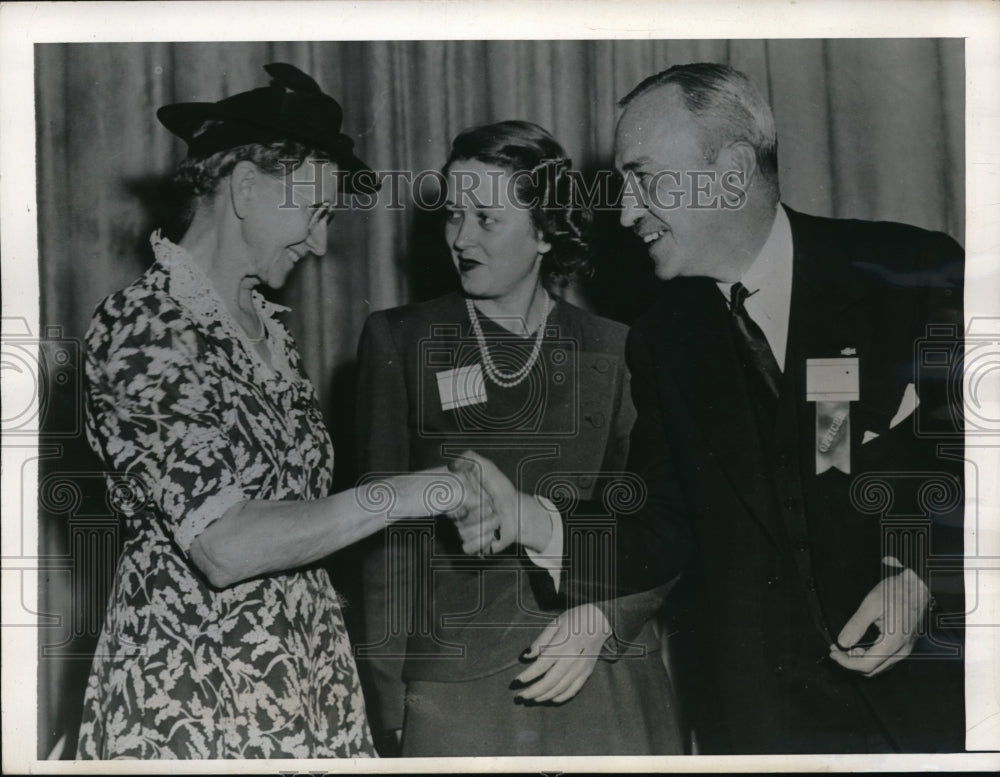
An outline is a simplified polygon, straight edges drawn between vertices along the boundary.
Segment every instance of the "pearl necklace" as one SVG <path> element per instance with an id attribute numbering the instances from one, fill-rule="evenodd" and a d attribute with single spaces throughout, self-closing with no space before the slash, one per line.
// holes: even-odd
<path id="1" fill-rule="evenodd" d="M 466 306 L 473 328 L 477 343 L 487 376 L 498 386 L 508 388 L 517 386 L 525 379 L 538 359 L 548 316 L 551 309 L 551 299 L 546 292 L 544 298 L 542 317 L 536 333 L 532 350 L 528 359 L 522 367 L 512 373 L 504 373 L 495 364 L 491 356 L 474 306 L 471 299 L 466 298 Z"/>

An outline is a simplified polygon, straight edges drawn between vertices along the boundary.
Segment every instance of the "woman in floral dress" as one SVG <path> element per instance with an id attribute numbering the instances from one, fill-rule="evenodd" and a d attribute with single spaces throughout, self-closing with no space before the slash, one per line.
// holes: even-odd
<path id="1" fill-rule="evenodd" d="M 261 283 L 278 289 L 303 255 L 324 255 L 331 206 L 321 190 L 335 180 L 329 172 L 365 173 L 341 127 L 341 108 L 311 78 L 290 65 L 272 64 L 272 84 L 213 103 L 182 103 L 160 109 L 159 120 L 188 143 L 188 157 L 178 169 L 177 182 L 190 196 L 189 224 L 177 244 L 154 234 L 155 262 L 139 280 L 100 303 L 87 336 L 87 437 L 117 482 L 134 484 L 125 542 L 87 690 L 78 750 L 81 758 L 262 758 L 370 756 L 374 753 L 357 675 L 336 592 L 319 562 L 324 556 L 384 527 L 387 514 L 376 493 L 360 490 L 330 495 L 333 453 L 313 387 L 304 374 L 295 344 L 279 317 L 285 309 L 269 303 L 254 289 Z M 461 498 L 472 499 L 474 487 L 461 489 L 455 476 L 440 469 L 421 478 L 385 478 L 380 485 L 392 490 L 401 515 L 428 515 L 425 496 L 430 481 L 453 487 L 433 512 L 464 514 Z M 293 168 L 315 165 L 304 178 L 320 185 L 292 184 Z"/>

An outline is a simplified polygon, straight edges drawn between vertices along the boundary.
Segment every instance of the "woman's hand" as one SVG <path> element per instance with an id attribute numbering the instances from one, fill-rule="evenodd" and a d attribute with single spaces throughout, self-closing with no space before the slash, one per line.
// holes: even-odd
<path id="1" fill-rule="evenodd" d="M 465 479 L 468 491 L 483 495 L 481 499 L 467 499 L 463 509 L 449 514 L 455 521 L 463 542 L 463 550 L 467 553 L 499 553 L 516 541 L 532 551 L 541 553 L 548 546 L 553 530 L 553 519 L 537 499 L 516 489 L 511 482 L 492 461 L 471 451 L 466 451 L 458 458 L 449 463 L 449 470 Z"/>
<path id="2" fill-rule="evenodd" d="M 502 533 L 500 517 L 494 509 L 492 496 L 483 488 L 482 469 L 478 464 L 467 457 L 472 453 L 467 451 L 459 458 L 449 462 L 448 468 L 451 473 L 458 477 L 463 487 L 463 491 L 460 503 L 453 508 L 446 510 L 444 514 L 454 522 L 462 543 L 463 552 L 468 555 L 481 554 L 487 549 L 491 552 L 495 552 L 491 547 Z"/>
<path id="3" fill-rule="evenodd" d="M 593 604 L 584 604 L 565 611 L 546 626 L 522 657 L 535 662 L 514 680 L 519 684 L 515 698 L 527 701 L 562 703 L 571 699 L 581 690 L 593 671 L 605 641 L 613 633 L 606 617 L 599 607 Z"/>

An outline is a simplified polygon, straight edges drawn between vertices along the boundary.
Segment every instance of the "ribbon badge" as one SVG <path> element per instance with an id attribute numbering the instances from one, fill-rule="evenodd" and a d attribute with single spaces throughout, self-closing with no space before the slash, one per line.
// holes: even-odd
<path id="1" fill-rule="evenodd" d="M 850 474 L 850 402 L 859 400 L 859 370 L 857 357 L 845 358 L 807 359 L 806 376 L 806 401 L 816 403 L 815 437 L 816 441 L 816 474 L 821 474 L 831 468 L 835 468 L 846 474 Z"/>

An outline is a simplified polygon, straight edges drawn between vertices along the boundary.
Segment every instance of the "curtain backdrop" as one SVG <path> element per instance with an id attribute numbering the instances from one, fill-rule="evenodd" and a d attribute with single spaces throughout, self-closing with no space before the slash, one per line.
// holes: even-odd
<path id="1" fill-rule="evenodd" d="M 454 134 L 470 125 L 515 117 L 535 121 L 553 132 L 579 167 L 590 173 L 611 167 L 616 102 L 644 77 L 677 62 L 726 62 L 749 74 L 773 105 L 778 131 L 782 200 L 798 210 L 820 215 L 909 222 L 964 239 L 964 50 L 962 40 L 700 40 L 50 44 L 36 45 L 36 85 L 39 265 L 43 325 L 60 327 L 63 338 L 82 338 L 98 300 L 135 279 L 152 261 L 147 236 L 168 218 L 163 184 L 185 148 L 155 120 L 155 108 L 174 101 L 209 101 L 267 83 L 262 64 L 283 60 L 304 69 L 345 106 L 345 130 L 356 139 L 359 155 L 378 170 L 435 170 L 441 167 Z M 454 283 L 436 218 L 404 200 L 402 209 L 380 208 L 337 215 L 326 257 L 305 261 L 276 300 L 294 308 L 290 321 L 338 448 L 338 484 L 350 484 L 354 353 L 367 313 L 438 293 Z M 43 462 L 40 520 L 41 555 L 66 560 L 42 574 L 42 611 L 61 618 L 39 634 L 46 651 L 39 665 L 39 754 L 44 758 L 63 735 L 72 751 L 84 683 L 111 573 L 117 535 L 85 439 L 59 437 L 60 455 Z M 592 283 L 573 292 L 599 311 L 629 321 L 649 296 L 651 268 L 631 239 L 618 230 L 613 213 L 600 216 L 598 273 Z M 47 387 L 52 425 L 78 426 L 78 374 Z M 50 498 L 62 475 L 76 479 L 76 496 L 69 501 Z M 350 555 L 331 567 L 350 591 Z"/>

